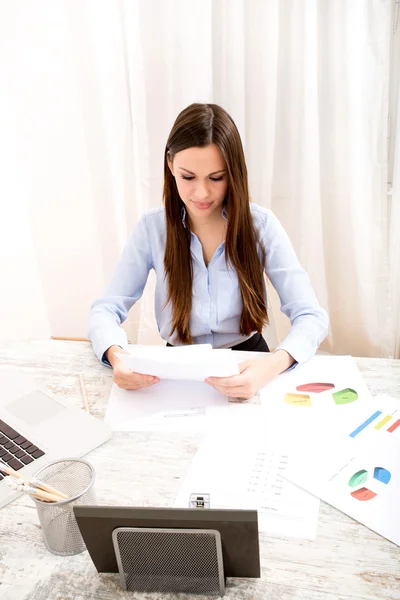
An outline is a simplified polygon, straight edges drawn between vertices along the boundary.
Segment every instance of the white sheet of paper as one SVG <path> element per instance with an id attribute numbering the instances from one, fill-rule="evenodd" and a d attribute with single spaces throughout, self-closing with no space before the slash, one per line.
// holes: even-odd
<path id="1" fill-rule="evenodd" d="M 268 384 L 260 391 L 261 403 L 269 412 L 269 421 L 274 423 L 274 429 L 279 430 L 283 439 L 294 439 L 301 441 L 310 439 L 315 440 L 320 436 L 334 432 L 344 432 L 347 423 L 362 413 L 364 406 L 368 406 L 372 401 L 372 397 L 352 357 L 348 356 L 314 356 L 305 364 L 292 370 L 284 372 Z M 330 384 L 334 386 L 324 391 L 305 391 L 297 387 L 318 383 Z M 346 394 L 343 390 L 351 390 Z"/>
<path id="2" fill-rule="evenodd" d="M 330 438 L 318 444 L 318 452 L 313 451 L 310 446 L 298 451 L 285 474 L 288 479 L 305 489 L 396 544 L 400 546 L 400 521 L 399 517 L 400 479 L 400 401 L 381 394 L 374 399 L 374 408 L 366 407 L 364 416 L 356 422 L 348 423 L 348 433 L 334 441 Z"/>
<path id="3" fill-rule="evenodd" d="M 228 399 L 203 382 L 197 382 L 162 380 L 153 386 L 133 391 L 123 390 L 113 384 L 105 416 L 105 420 L 114 431 L 179 431 L 204 430 L 213 418 L 213 411 L 218 407 L 229 408 Z"/>
<path id="4" fill-rule="evenodd" d="M 156 376 L 161 379 L 203 381 L 208 377 L 227 377 L 239 374 L 238 359 L 232 351 L 223 349 L 214 351 L 209 345 L 195 346 L 196 345 L 170 348 L 153 346 L 136 348 L 131 346 L 128 354 L 115 353 L 133 372 Z"/>
<path id="5" fill-rule="evenodd" d="M 175 502 L 175 507 L 187 507 L 191 493 L 210 493 L 210 508 L 252 508 L 258 510 L 259 531 L 285 537 L 315 539 L 319 508 L 319 500 L 282 478 L 290 461 L 288 454 L 270 448 L 265 437 L 263 423 L 265 416 L 261 407 L 253 405 L 238 405 L 223 421 L 215 425 L 203 440 Z"/>

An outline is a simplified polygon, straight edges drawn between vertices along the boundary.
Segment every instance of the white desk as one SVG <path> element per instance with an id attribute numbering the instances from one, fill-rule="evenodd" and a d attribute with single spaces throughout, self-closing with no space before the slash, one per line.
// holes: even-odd
<path id="1" fill-rule="evenodd" d="M 225 599 L 230 600 L 350 600 L 400 600 L 400 548 L 322 502 L 317 538 L 314 542 L 270 538 L 260 534 L 262 578 L 258 580 L 229 579 Z M 23 497 L 0 510 L 0 600 L 115 600 L 125 598 L 145 600 L 161 600 L 162 595 L 134 594 L 121 591 L 117 574 L 98 575 L 87 553 L 73 557 L 61 558 L 48 553 L 44 547 L 35 507 L 29 498 Z M 143 433 L 116 433 L 113 439 L 87 456 L 97 471 L 96 489 L 98 502 L 121 505 L 171 506 L 200 441 L 199 434 Z M 0 344 L 0 368 L 20 369 L 35 376 L 40 383 L 47 385 L 54 395 L 76 406 L 84 407 L 77 373 L 83 372 L 91 411 L 96 416 L 103 417 L 112 381 L 110 369 L 101 365 L 94 356 L 88 343 L 77 342 L 43 341 L 41 342 Z M 357 363 L 372 393 L 385 392 L 400 399 L 400 360 L 378 359 L 357 359 Z"/>

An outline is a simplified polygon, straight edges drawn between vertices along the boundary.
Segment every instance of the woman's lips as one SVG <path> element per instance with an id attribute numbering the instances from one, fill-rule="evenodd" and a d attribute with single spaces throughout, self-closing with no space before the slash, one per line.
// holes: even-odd
<path id="1" fill-rule="evenodd" d="M 200 209 L 201 210 L 207 210 L 212 204 L 212 202 L 204 202 L 192 201 L 196 208 Z"/>

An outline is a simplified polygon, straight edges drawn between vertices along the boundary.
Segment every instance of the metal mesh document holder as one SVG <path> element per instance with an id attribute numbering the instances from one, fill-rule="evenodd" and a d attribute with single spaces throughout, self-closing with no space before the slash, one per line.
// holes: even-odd
<path id="1" fill-rule="evenodd" d="M 121 588 L 131 591 L 175 593 L 191 593 L 223 596 L 225 591 L 225 582 L 220 532 L 211 530 L 120 527 L 114 530 L 112 536 L 120 576 Z"/>
<path id="2" fill-rule="evenodd" d="M 83 459 L 63 459 L 50 463 L 35 473 L 35 477 L 69 496 L 67 500 L 52 503 L 46 502 L 33 498 L 35 502 L 42 529 L 45 546 L 52 553 L 64 556 L 78 554 L 86 549 L 73 512 L 73 507 L 82 504 L 95 504 L 95 497 L 93 486 L 95 475 L 94 469 L 90 463 Z"/>

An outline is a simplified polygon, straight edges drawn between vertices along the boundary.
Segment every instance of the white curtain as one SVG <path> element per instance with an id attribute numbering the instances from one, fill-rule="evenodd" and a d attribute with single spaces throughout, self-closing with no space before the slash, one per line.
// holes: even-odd
<path id="1" fill-rule="evenodd" d="M 390 209 L 390 265 L 391 283 L 390 287 L 391 295 L 390 313 L 391 317 L 391 348 L 390 355 L 396 358 L 400 358 L 400 93 L 398 96 L 396 142 L 394 160 L 393 194 L 391 200 Z"/>
<path id="2" fill-rule="evenodd" d="M 102 292 L 127 236 L 141 212 L 161 204 L 163 148 L 177 113 L 192 102 L 217 102 L 229 111 L 240 129 L 247 157 L 252 200 L 273 209 L 288 231 L 300 259 L 309 273 L 320 302 L 330 311 L 331 333 L 323 349 L 337 353 L 373 356 L 394 355 L 394 282 L 389 270 L 389 228 L 386 197 L 388 84 L 391 0 L 123 0 L 112 2 L 89 0 L 51 0 L 8 4 L 0 23 L 0 42 L 9 53 L 4 70 L 12 119 L 19 142 L 17 188 L 8 183 L 16 202 L 32 215 L 28 221 L 34 252 L 35 270 L 28 268 L 37 283 L 36 307 L 45 306 L 42 331 L 61 336 L 85 336 L 85 318 L 91 300 Z M 152 314 L 152 279 L 139 306 L 132 310 L 126 327 L 132 340 L 155 343 L 158 339 Z M 279 313 L 276 295 L 271 295 L 275 327 L 267 332 L 269 344 L 284 336 L 289 324 Z M 21 323 L 32 323 L 31 306 L 20 314 Z"/>

